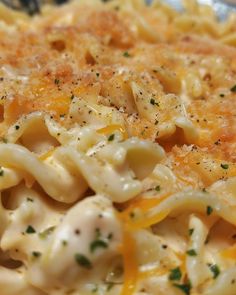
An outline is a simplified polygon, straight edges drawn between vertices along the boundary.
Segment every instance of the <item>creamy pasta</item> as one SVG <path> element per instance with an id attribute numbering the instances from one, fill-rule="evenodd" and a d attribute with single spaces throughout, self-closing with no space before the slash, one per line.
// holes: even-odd
<path id="1" fill-rule="evenodd" d="M 236 289 L 236 105 L 236 15 L 232 13 L 226 21 L 220 23 L 209 6 L 198 5 L 194 0 L 184 1 L 184 11 L 179 13 L 158 0 L 148 5 L 142 0 L 116 1 L 82 0 L 71 2 L 59 7 L 43 6 L 41 14 L 31 17 L 0 5 L 0 193 L 0 295 L 93 295 L 182 295 L 236 295 Z"/>

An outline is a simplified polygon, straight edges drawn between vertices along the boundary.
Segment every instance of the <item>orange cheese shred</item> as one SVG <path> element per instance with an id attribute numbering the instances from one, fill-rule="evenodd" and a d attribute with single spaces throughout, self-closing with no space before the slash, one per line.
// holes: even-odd
<path id="1" fill-rule="evenodd" d="M 150 226 L 163 220 L 169 213 L 169 211 L 167 210 L 153 216 L 149 217 L 147 216 L 147 212 L 151 209 L 155 207 L 160 204 L 163 200 L 167 198 L 170 194 L 164 194 L 164 195 L 157 198 L 150 198 L 148 199 L 143 197 L 134 201 L 126 210 L 121 213 L 120 214 L 120 219 L 125 223 L 126 227 L 130 230 L 136 230 L 149 227 Z M 137 209 L 140 213 L 141 211 L 142 216 L 137 218 L 133 218 L 132 214 L 134 214 Z"/>
<path id="2" fill-rule="evenodd" d="M 138 264 L 136 256 L 136 247 L 134 238 L 133 238 L 131 233 L 125 229 L 124 228 L 123 241 L 123 246 L 121 251 L 123 256 L 124 266 L 124 284 L 120 295 L 132 295 L 134 292 L 136 287 L 138 276 Z"/>
<path id="3" fill-rule="evenodd" d="M 139 273 L 138 278 L 139 280 L 143 280 L 154 276 L 160 276 L 165 274 L 169 271 L 167 269 L 161 268 L 156 268 L 146 271 L 144 271 Z"/>
<path id="4" fill-rule="evenodd" d="M 136 256 L 136 247 L 134 238 L 132 236 L 132 231 L 147 227 L 158 222 L 162 220 L 167 216 L 169 212 L 163 212 L 150 218 L 145 218 L 145 217 L 135 221 L 130 218 L 130 214 L 136 209 L 140 209 L 144 213 L 148 212 L 152 208 L 160 204 L 163 200 L 169 196 L 169 194 L 165 194 L 157 198 L 146 198 L 142 197 L 133 201 L 130 205 L 126 210 L 119 214 L 119 217 L 122 223 L 124 228 L 123 243 L 121 250 L 123 256 L 124 264 L 124 283 L 121 295 L 131 295 L 134 293 L 137 281 L 151 274 L 164 274 L 163 270 L 156 269 L 148 272 L 139 272 L 137 259 Z"/>
<path id="5" fill-rule="evenodd" d="M 124 140 L 128 138 L 128 134 L 125 128 L 120 125 L 112 124 L 113 125 L 109 125 L 103 128 L 97 130 L 98 133 L 107 135 L 108 134 L 109 134 L 115 131 L 119 131 L 122 135 Z"/>
<path id="6" fill-rule="evenodd" d="M 130 230 L 136 230 L 140 229 L 147 228 L 155 224 L 160 222 L 168 216 L 169 212 L 169 211 L 165 210 L 167 211 L 160 212 L 160 213 L 149 218 L 145 217 L 140 220 L 138 220 L 134 222 L 129 224 L 128 226 Z"/>
<path id="7" fill-rule="evenodd" d="M 236 260 L 236 247 L 235 245 L 231 247 L 223 250 L 220 253 L 220 255 L 224 258 L 229 259 Z"/>
<path id="8" fill-rule="evenodd" d="M 45 153 L 39 156 L 38 158 L 43 161 L 45 160 L 52 155 L 55 149 L 53 148 L 49 150 Z"/>
<path id="9" fill-rule="evenodd" d="M 183 275 L 184 277 L 186 273 L 187 273 L 186 266 L 186 256 L 185 252 L 184 254 L 179 252 L 175 252 L 175 254 L 179 259 L 181 262 L 180 266 L 181 272 Z"/>

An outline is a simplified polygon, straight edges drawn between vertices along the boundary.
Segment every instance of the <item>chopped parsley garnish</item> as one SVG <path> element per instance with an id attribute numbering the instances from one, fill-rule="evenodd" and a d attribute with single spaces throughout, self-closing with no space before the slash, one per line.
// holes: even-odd
<path id="1" fill-rule="evenodd" d="M 79 266 L 80 266 L 87 269 L 91 269 L 92 267 L 92 265 L 90 261 L 87 257 L 82 254 L 78 253 L 77 252 L 74 256 L 75 260 Z"/>
<path id="2" fill-rule="evenodd" d="M 101 232 L 100 228 L 96 228 L 95 231 L 96 239 L 99 239 L 101 236 Z"/>
<path id="3" fill-rule="evenodd" d="M 220 272 L 219 266 L 217 264 L 213 264 L 212 266 L 212 264 L 208 264 L 208 265 L 210 269 L 213 274 L 213 279 L 215 279 L 219 276 Z"/>
<path id="4" fill-rule="evenodd" d="M 161 189 L 160 185 L 157 185 L 155 188 L 155 189 L 158 193 Z"/>
<path id="5" fill-rule="evenodd" d="M 95 285 L 92 290 L 92 293 L 96 293 L 98 291 L 98 287 L 99 286 Z"/>
<path id="6" fill-rule="evenodd" d="M 182 276 L 182 275 L 181 271 L 179 267 L 177 267 L 171 270 L 168 278 L 170 279 L 168 280 L 180 280 Z"/>
<path id="7" fill-rule="evenodd" d="M 213 212 L 213 208 L 211 206 L 207 206 L 206 210 L 206 214 L 209 215 Z"/>
<path id="8" fill-rule="evenodd" d="M 33 251 L 32 253 L 33 257 L 38 258 L 42 255 L 42 253 L 37 251 Z"/>
<path id="9" fill-rule="evenodd" d="M 0 167 L 0 176 L 3 176 L 4 174 L 4 169 L 3 171 L 2 167 Z"/>
<path id="10" fill-rule="evenodd" d="M 63 246 L 67 246 L 68 245 L 68 241 L 64 240 L 62 240 L 62 244 Z"/>
<path id="11" fill-rule="evenodd" d="M 17 130 L 21 127 L 19 125 L 15 125 L 15 129 Z"/>
<path id="12" fill-rule="evenodd" d="M 193 236 L 192 235 L 194 231 L 193 227 L 192 229 L 191 227 L 188 232 L 189 236 Z"/>
<path id="13" fill-rule="evenodd" d="M 223 97 L 226 95 L 222 93 L 218 96 Z"/>
<path id="14" fill-rule="evenodd" d="M 128 51 L 125 51 L 123 54 L 123 56 L 129 58 L 127 57 L 131 57 L 131 56 Z"/>
<path id="15" fill-rule="evenodd" d="M 39 233 L 39 237 L 42 239 L 48 238 L 46 237 L 49 235 L 54 231 L 55 227 L 56 226 L 52 226 L 43 231 Z"/>
<path id="16" fill-rule="evenodd" d="M 221 168 L 225 169 L 225 170 L 229 168 L 229 165 L 227 164 L 221 164 Z"/>
<path id="17" fill-rule="evenodd" d="M 230 92 L 235 92 L 236 94 L 236 84 L 230 89 L 232 91 Z"/>
<path id="18" fill-rule="evenodd" d="M 107 288 L 106 291 L 108 292 L 114 287 L 114 283 L 111 282 L 107 284 Z"/>
<path id="19" fill-rule="evenodd" d="M 151 98 L 150 100 L 150 104 L 159 106 L 159 104 L 154 100 L 156 99 Z"/>
<path id="20" fill-rule="evenodd" d="M 197 254 L 196 250 L 192 249 L 190 249 L 186 251 L 186 254 L 190 256 L 197 256 Z"/>
<path id="21" fill-rule="evenodd" d="M 0 141 L 4 142 L 2 143 L 7 143 L 9 141 L 7 139 L 3 137 L 3 138 L 0 139 Z"/>
<path id="22" fill-rule="evenodd" d="M 109 233 L 107 237 L 110 241 L 113 237 L 113 233 Z"/>
<path id="23" fill-rule="evenodd" d="M 173 284 L 173 286 L 181 290 L 184 294 L 189 295 L 190 295 L 191 285 L 190 283 L 186 284 Z"/>
<path id="24" fill-rule="evenodd" d="M 35 201 L 31 198 L 27 197 L 27 201 L 29 202 L 33 202 Z"/>
<path id="25" fill-rule="evenodd" d="M 104 249 L 108 247 L 108 246 L 107 242 L 103 241 L 104 240 L 96 239 L 98 240 L 94 240 L 90 245 L 90 249 L 91 253 L 94 253 L 95 252 L 97 248 L 102 248 Z"/>
<path id="26" fill-rule="evenodd" d="M 155 100 L 154 99 L 150 99 L 150 104 L 155 105 Z"/>
<path id="27" fill-rule="evenodd" d="M 56 78 L 54 81 L 54 82 L 57 86 L 60 82 L 60 80 Z"/>
<path id="28" fill-rule="evenodd" d="M 30 225 L 29 225 L 26 230 L 26 233 L 31 234 L 36 233 L 35 229 Z"/>
<path id="29" fill-rule="evenodd" d="M 115 134 L 111 134 L 108 138 L 108 141 L 113 141 L 115 137 Z"/>

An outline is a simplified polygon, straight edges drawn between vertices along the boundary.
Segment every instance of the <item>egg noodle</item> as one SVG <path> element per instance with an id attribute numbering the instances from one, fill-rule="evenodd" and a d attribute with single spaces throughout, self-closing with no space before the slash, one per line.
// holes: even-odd
<path id="1" fill-rule="evenodd" d="M 43 6 L 41 14 L 33 17 L 0 6 L 0 141 L 0 187 L 1 191 L 0 216 L 0 295 L 7 295 L 173 295 L 189 294 L 216 295 L 236 295 L 236 53 L 236 14 L 230 15 L 227 21 L 219 22 L 210 6 L 199 6 L 195 1 L 185 0 L 183 13 L 176 12 L 162 2 L 154 1 L 149 6 L 140 0 L 116 0 L 110 1 L 80 0 L 59 7 Z"/>

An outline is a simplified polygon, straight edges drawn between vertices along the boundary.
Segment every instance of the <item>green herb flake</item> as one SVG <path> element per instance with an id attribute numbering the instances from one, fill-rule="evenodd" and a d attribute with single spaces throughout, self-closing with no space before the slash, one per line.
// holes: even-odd
<path id="1" fill-rule="evenodd" d="M 98 286 L 96 284 L 91 291 L 93 292 L 91 293 L 96 293 L 98 290 Z"/>
<path id="2" fill-rule="evenodd" d="M 101 233 L 100 228 L 96 228 L 95 231 L 96 239 L 99 239 L 101 237 Z"/>
<path id="3" fill-rule="evenodd" d="M 189 295 L 190 295 L 191 285 L 192 284 L 173 284 L 173 286 L 181 290 L 184 294 Z"/>
<path id="4" fill-rule="evenodd" d="M 42 253 L 37 251 L 33 251 L 32 254 L 33 257 L 38 258 L 42 255 Z"/>
<path id="5" fill-rule="evenodd" d="M 222 93 L 218 95 L 221 97 L 224 97 L 226 95 Z"/>
<path id="6" fill-rule="evenodd" d="M 206 210 L 206 214 L 209 215 L 211 215 L 213 211 L 213 208 L 211 206 L 207 206 Z"/>
<path id="7" fill-rule="evenodd" d="M 111 282 L 107 284 L 107 288 L 106 291 L 108 292 L 114 287 L 114 283 Z"/>
<path id="8" fill-rule="evenodd" d="M 19 130 L 20 126 L 19 125 L 15 125 L 15 129 L 18 130 Z"/>
<path id="9" fill-rule="evenodd" d="M 105 249 L 105 248 L 109 247 L 108 246 L 107 242 L 104 241 L 100 239 L 96 239 L 98 240 L 94 240 L 90 245 L 90 252 L 93 253 L 97 250 L 95 249 L 101 248 Z"/>
<path id="10" fill-rule="evenodd" d="M 67 246 L 68 245 L 68 241 L 64 240 L 61 241 L 61 242 L 63 246 Z"/>
<path id="11" fill-rule="evenodd" d="M 208 265 L 210 269 L 213 274 L 213 279 L 215 279 L 219 276 L 220 272 L 219 266 L 217 264 L 213 264 L 212 266 L 212 264 L 208 264 Z"/>
<path id="12" fill-rule="evenodd" d="M 113 141 L 115 137 L 115 134 L 111 134 L 108 138 L 108 141 Z"/>
<path id="13" fill-rule="evenodd" d="M 236 84 L 229 90 L 232 92 L 236 93 Z"/>
<path id="14" fill-rule="evenodd" d="M 186 254 L 190 256 L 197 256 L 197 254 L 196 250 L 192 249 L 190 249 L 186 251 Z"/>
<path id="15" fill-rule="evenodd" d="M 98 78 L 100 75 L 100 73 L 97 72 L 96 75 Z"/>
<path id="16" fill-rule="evenodd" d="M 82 254 L 78 253 L 77 252 L 74 256 L 75 260 L 79 266 L 80 266 L 87 269 L 91 269 L 92 267 L 92 265 L 90 261 L 87 257 Z"/>
<path id="17" fill-rule="evenodd" d="M 179 267 L 177 267 L 171 270 L 168 278 L 170 279 L 168 280 L 180 280 L 182 276 L 182 275 L 181 271 Z"/>
<path id="18" fill-rule="evenodd" d="M 128 51 L 125 51 L 123 54 L 123 56 L 127 58 L 131 57 L 131 56 Z"/>
<path id="19" fill-rule="evenodd" d="M 113 233 L 109 233 L 107 237 L 108 240 L 112 240 L 113 236 Z"/>
<path id="20" fill-rule="evenodd" d="M 193 227 L 192 229 L 191 227 L 188 231 L 189 236 L 193 236 L 192 235 L 194 231 Z"/>
<path id="21" fill-rule="evenodd" d="M 8 143 L 8 140 L 7 139 L 3 137 L 3 138 L 0 139 L 0 141 L 2 141 L 4 143 Z"/>
<path id="22" fill-rule="evenodd" d="M 150 99 L 150 104 L 155 105 L 155 100 L 154 99 Z"/>
<path id="23" fill-rule="evenodd" d="M 48 236 L 49 235 L 54 231 L 55 227 L 56 226 L 52 226 L 43 231 L 39 233 L 39 237 L 42 239 L 46 239 Z"/>
<path id="24" fill-rule="evenodd" d="M 0 167 L 0 176 L 4 176 L 4 169 L 3 171 L 2 167 Z"/>
<path id="25" fill-rule="evenodd" d="M 228 164 L 221 164 L 221 168 L 222 168 L 226 170 L 230 167 L 229 166 Z"/>
<path id="26" fill-rule="evenodd" d="M 156 99 L 151 98 L 150 100 L 150 104 L 159 106 L 159 104 L 154 100 Z"/>
<path id="27" fill-rule="evenodd" d="M 27 197 L 27 202 L 33 202 L 35 201 L 31 198 Z"/>
<path id="28" fill-rule="evenodd" d="M 155 188 L 156 191 L 159 192 L 160 192 L 161 188 L 160 185 L 157 185 Z"/>
<path id="29" fill-rule="evenodd" d="M 26 233 L 31 234 L 36 233 L 36 230 L 30 225 L 29 225 L 26 230 Z"/>

